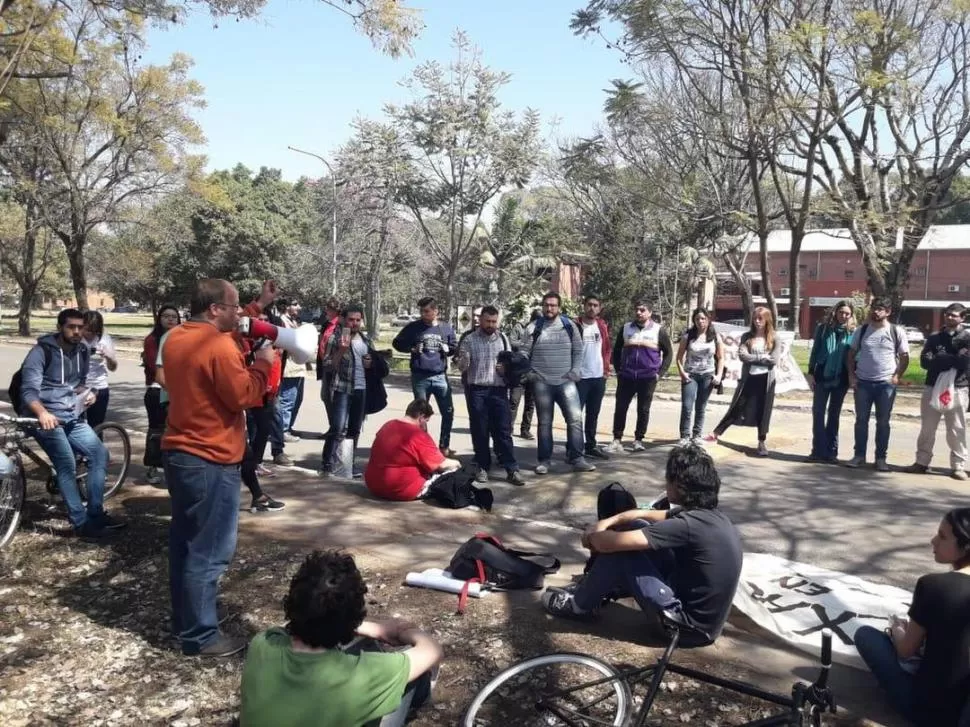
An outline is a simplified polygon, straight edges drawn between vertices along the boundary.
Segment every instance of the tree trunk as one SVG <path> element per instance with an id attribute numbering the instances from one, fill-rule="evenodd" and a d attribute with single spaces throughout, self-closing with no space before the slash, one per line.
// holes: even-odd
<path id="1" fill-rule="evenodd" d="M 34 289 L 21 291 L 21 296 L 18 308 L 18 335 L 28 337 L 31 335 L 31 311 L 34 294 Z"/>
<path id="2" fill-rule="evenodd" d="M 792 229 L 791 234 L 791 245 L 789 257 L 789 320 L 790 328 L 794 333 L 796 338 L 800 338 L 801 279 L 799 262 L 800 256 L 800 249 L 804 235 L 804 231 Z"/>
<path id="3" fill-rule="evenodd" d="M 66 246 L 70 270 L 77 308 L 84 312 L 89 309 L 88 304 L 86 270 L 84 256 L 84 235 L 72 235 L 69 242 Z"/>
<path id="4" fill-rule="evenodd" d="M 744 274 L 742 263 L 736 258 L 734 253 L 730 252 L 725 252 L 723 258 L 739 289 L 742 302 L 743 316 L 746 324 L 750 325 L 752 311 L 753 309 L 753 297 L 749 279 Z M 715 301 L 716 299 L 716 288 L 715 290 Z"/>
<path id="5" fill-rule="evenodd" d="M 759 266 L 762 280 L 763 294 L 766 299 L 767 307 L 776 323 L 778 319 L 777 304 L 774 295 L 771 282 L 771 272 L 768 266 L 768 259 L 767 246 L 768 230 L 765 228 L 758 231 L 759 245 Z"/>

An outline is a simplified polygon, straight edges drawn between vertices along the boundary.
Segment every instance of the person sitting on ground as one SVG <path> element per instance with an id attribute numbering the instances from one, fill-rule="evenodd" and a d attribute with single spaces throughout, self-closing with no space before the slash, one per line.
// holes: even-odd
<path id="1" fill-rule="evenodd" d="M 922 727 L 970 727 L 970 506 L 947 511 L 931 541 L 935 562 L 951 566 L 951 571 L 922 576 L 916 583 L 907 620 L 901 619 L 883 632 L 870 626 L 862 626 L 855 633 L 854 640 L 859 653 L 889 697 L 893 706 L 911 722 Z M 922 649 L 922 656 L 913 670 L 911 661 Z"/>
<path id="2" fill-rule="evenodd" d="M 288 623 L 285 628 L 272 628 L 257 635 L 250 644 L 242 677 L 241 727 L 343 727 L 363 725 L 404 726 L 408 713 L 421 706 L 430 696 L 443 651 L 433 638 L 410 624 L 399 620 L 376 622 L 365 620 L 367 587 L 351 555 L 331 550 L 309 554 L 293 578 L 282 606 Z M 344 647 L 356 637 L 365 637 Z"/>
<path id="3" fill-rule="evenodd" d="M 712 458 L 700 447 L 692 444 L 671 450 L 666 466 L 666 494 L 671 506 L 669 510 L 630 510 L 599 521 L 582 534 L 582 545 L 594 554 L 588 573 L 571 589 L 548 588 L 542 597 L 543 605 L 551 615 L 573 618 L 593 617 L 605 600 L 632 596 L 644 611 L 669 613 L 705 636 L 705 643 L 712 643 L 720 633 L 727 618 L 740 576 L 742 561 L 742 546 L 738 530 L 718 506 L 720 480 Z"/>
<path id="4" fill-rule="evenodd" d="M 441 474 L 462 468 L 461 462 L 444 456 L 428 432 L 428 423 L 434 412 L 427 400 L 417 398 L 408 405 L 404 417 L 387 422 L 378 431 L 372 446 L 367 467 L 364 473 L 364 483 L 372 494 L 383 499 L 406 501 L 418 499 L 425 494 L 434 480 Z"/>

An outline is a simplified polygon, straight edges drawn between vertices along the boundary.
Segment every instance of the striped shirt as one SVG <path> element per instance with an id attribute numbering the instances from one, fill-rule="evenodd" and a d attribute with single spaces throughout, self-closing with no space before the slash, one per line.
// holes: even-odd
<path id="1" fill-rule="evenodd" d="M 495 371 L 499 353 L 512 350 L 510 343 L 506 335 L 497 331 L 490 335 L 485 335 L 480 328 L 462 337 L 458 350 L 458 365 L 460 370 L 466 374 L 466 381 L 469 385 L 482 386 L 494 386 L 503 387 L 507 385 L 505 379 Z"/>
<path id="2" fill-rule="evenodd" d="M 575 323 L 571 322 L 572 336 L 565 329 L 560 315 L 552 320 L 545 320 L 533 347 L 534 322 L 527 327 L 521 341 L 521 350 L 530 357 L 532 369 L 548 385 L 560 385 L 566 382 L 566 375 L 572 372 L 578 381 L 583 361 L 583 347 L 582 334 Z"/>

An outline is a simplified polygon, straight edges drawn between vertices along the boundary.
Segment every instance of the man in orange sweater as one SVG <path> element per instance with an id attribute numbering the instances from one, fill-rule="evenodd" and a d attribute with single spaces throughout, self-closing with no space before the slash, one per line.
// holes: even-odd
<path id="1" fill-rule="evenodd" d="M 240 311 L 238 290 L 225 280 L 209 279 L 198 282 L 190 304 L 191 320 L 169 333 L 164 347 L 166 382 L 170 400 L 166 432 L 162 444 L 166 480 L 170 492 L 172 512 L 169 548 L 173 630 L 180 635 L 182 650 L 185 655 L 227 656 L 245 649 L 246 639 L 226 636 L 219 631 L 216 603 L 218 581 L 235 552 L 239 509 L 240 467 L 246 447 L 244 410 L 261 404 L 275 353 L 270 347 L 256 351 L 254 364 L 247 368 L 242 354 L 231 334 L 237 326 Z"/>

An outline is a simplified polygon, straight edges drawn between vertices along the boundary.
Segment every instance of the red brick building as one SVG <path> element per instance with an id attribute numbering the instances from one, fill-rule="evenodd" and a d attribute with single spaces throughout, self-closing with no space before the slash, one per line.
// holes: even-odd
<path id="1" fill-rule="evenodd" d="M 921 242 L 910 270 L 910 280 L 903 303 L 900 319 L 903 324 L 920 328 L 925 333 L 940 328 L 942 309 L 951 302 L 970 303 L 970 225 L 933 226 Z M 798 329 L 803 337 L 809 336 L 827 309 L 841 298 L 851 297 L 854 292 L 868 292 L 867 276 L 861 256 L 845 229 L 810 231 L 804 238 L 798 260 L 801 271 L 802 305 Z M 770 284 L 778 304 L 779 318 L 784 318 L 789 308 L 789 263 L 790 231 L 772 231 L 768 241 L 770 281 L 763 281 L 760 271 L 758 244 L 755 238 L 750 244 L 744 266 L 745 273 L 751 282 L 755 304 L 764 303 L 765 284 Z M 741 299 L 732 275 L 720 263 L 716 276 L 715 312 L 720 321 L 743 317 Z"/>

